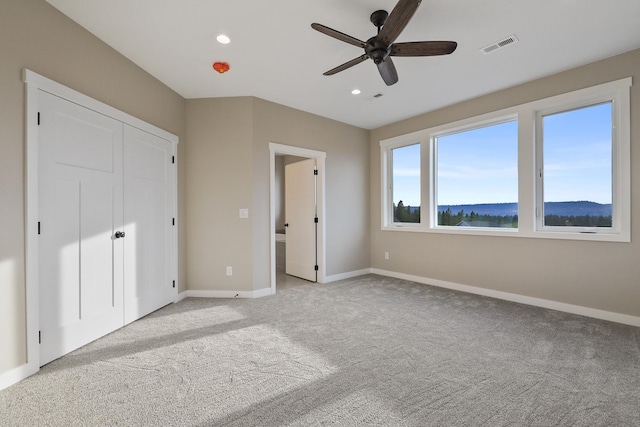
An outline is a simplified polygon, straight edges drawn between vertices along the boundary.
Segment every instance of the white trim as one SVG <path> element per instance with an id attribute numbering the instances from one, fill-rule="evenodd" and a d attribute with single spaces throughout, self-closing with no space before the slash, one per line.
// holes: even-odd
<path id="1" fill-rule="evenodd" d="M 327 157 L 326 152 L 309 149 L 293 146 L 286 145 L 270 142 L 269 145 L 269 149 L 276 152 L 276 154 L 285 155 L 290 155 L 299 157 L 314 158 L 321 158 L 325 159 Z"/>
<path id="2" fill-rule="evenodd" d="M 368 274 L 372 272 L 370 268 L 360 270 L 341 273 L 325 277 L 324 283 L 329 283 L 361 276 Z"/>
<path id="3" fill-rule="evenodd" d="M 592 228 L 545 226 L 543 213 L 536 221 L 535 231 L 548 234 L 559 233 L 591 233 L 595 237 L 602 234 L 606 236 L 619 235 L 619 241 L 630 242 L 630 157 L 630 126 L 629 122 L 630 101 L 629 88 L 631 84 L 631 77 L 612 84 L 603 85 L 584 91 L 579 98 L 571 93 L 553 98 L 535 110 L 537 127 L 535 144 L 536 152 L 536 171 L 543 170 L 543 174 L 536 174 L 536 203 L 537 209 L 544 213 L 544 168 L 543 153 L 544 149 L 543 132 L 543 118 L 548 115 L 559 114 L 578 109 L 592 107 L 601 104 L 610 103 L 612 116 L 612 190 L 613 223 L 611 228 Z"/>
<path id="4" fill-rule="evenodd" d="M 630 77 L 617 80 L 471 117 L 398 136 L 380 141 L 381 158 L 381 231 L 391 231 L 489 236 L 619 242 L 627 243 L 631 240 L 630 225 L 630 181 L 630 89 L 633 83 Z M 614 177 L 614 221 L 621 227 L 609 228 L 569 228 L 553 229 L 549 227 L 541 228 L 535 218 L 535 208 L 540 206 L 538 180 L 534 179 L 539 162 L 536 156 L 537 143 L 533 137 L 540 130 L 536 127 L 538 112 L 558 111 L 612 99 L 615 112 Z M 519 221 L 517 229 L 468 227 L 451 227 L 437 226 L 435 179 L 436 170 L 433 141 L 436 136 L 487 125 L 511 117 L 518 117 L 518 185 Z M 419 224 L 392 223 L 390 193 L 391 149 L 412 144 L 417 141 L 421 143 L 421 196 L 422 218 Z M 430 161 L 425 162 L 425 155 Z"/>
<path id="5" fill-rule="evenodd" d="M 178 193 L 178 155 L 177 150 L 178 148 L 177 143 L 172 145 L 172 153 L 174 161 L 173 168 L 173 175 L 172 179 L 173 185 L 173 217 L 175 221 L 173 228 L 172 238 L 173 244 L 173 260 L 174 290 L 174 303 L 179 295 L 180 280 L 179 277 L 179 235 L 178 231 L 179 227 L 179 209 L 178 202 L 179 204 Z"/>
<path id="6" fill-rule="evenodd" d="M 23 71 L 23 82 L 30 84 L 39 89 L 97 112 L 152 134 L 176 144 L 179 144 L 179 138 L 175 135 L 115 108 L 45 77 L 25 68 Z"/>
<path id="7" fill-rule="evenodd" d="M 259 298 L 267 296 L 274 294 L 273 293 L 271 288 L 264 288 L 260 289 L 252 291 L 253 293 L 253 298 Z"/>
<path id="8" fill-rule="evenodd" d="M 384 270 L 373 268 L 370 270 L 374 274 L 406 280 L 432 286 L 454 290 L 524 304 L 559 311 L 633 326 L 640 327 L 640 317 L 569 304 L 565 303 L 517 294 L 483 288 L 451 282 Z"/>
<path id="9" fill-rule="evenodd" d="M 252 299 L 259 298 L 272 295 L 271 288 L 264 288 L 259 290 L 249 291 L 217 290 L 188 290 L 180 293 L 180 300 L 187 298 L 214 298 L 235 299 L 233 298 Z"/>
<path id="10" fill-rule="evenodd" d="M 15 383 L 39 371 L 40 363 L 38 337 L 39 324 L 38 241 L 37 235 L 38 207 L 38 136 L 37 113 L 39 108 L 38 93 L 42 91 L 69 101 L 166 140 L 173 144 L 179 143 L 179 137 L 96 100 L 27 69 L 23 69 L 23 80 L 25 87 L 25 222 L 26 246 L 25 250 L 26 324 L 27 363 L 0 376 L 0 390 L 7 384 Z M 174 171 L 174 210 L 176 221 L 173 247 L 176 282 L 176 296 L 178 287 L 177 272 L 178 242 L 177 191 L 177 162 Z M 176 153 L 176 144 L 173 152 Z"/>
<path id="11" fill-rule="evenodd" d="M 25 175 L 26 179 L 25 186 L 25 238 L 26 242 L 25 255 L 26 331 L 27 359 L 25 365 L 10 372 L 21 380 L 39 371 L 40 366 L 39 345 L 39 251 L 37 228 L 39 214 L 38 199 L 38 140 L 39 136 L 37 120 L 38 100 L 38 86 L 26 81 L 25 88 Z"/>
<path id="12" fill-rule="evenodd" d="M 315 159 L 318 172 L 318 193 L 317 206 L 319 219 L 318 228 L 318 283 L 325 283 L 326 279 L 326 206 L 325 164 L 326 156 L 326 152 L 269 142 L 270 160 L 270 174 L 269 178 L 270 194 L 270 213 L 269 217 L 270 249 L 270 289 L 272 294 L 276 294 L 276 252 L 275 229 L 275 159 L 276 155 L 289 155 Z"/>
<path id="13" fill-rule="evenodd" d="M 189 291 L 183 291 L 185 292 L 178 293 L 175 298 L 174 303 L 177 303 L 185 299 L 186 298 L 188 298 L 188 294 L 186 293 Z"/>
<path id="14" fill-rule="evenodd" d="M 38 372 L 39 366 L 34 369 L 33 364 L 28 363 L 12 369 L 0 375 L 0 390 L 7 388 L 32 375 Z"/>

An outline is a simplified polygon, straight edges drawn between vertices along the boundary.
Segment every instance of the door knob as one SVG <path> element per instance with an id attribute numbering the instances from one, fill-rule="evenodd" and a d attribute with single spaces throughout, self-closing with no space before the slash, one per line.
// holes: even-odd
<path id="1" fill-rule="evenodd" d="M 115 234 L 115 238 L 117 239 L 120 238 L 124 238 L 125 236 L 125 232 L 121 231 L 117 231 Z"/>
<path id="2" fill-rule="evenodd" d="M 287 223 L 284 224 L 285 227 L 289 227 L 289 224 Z"/>

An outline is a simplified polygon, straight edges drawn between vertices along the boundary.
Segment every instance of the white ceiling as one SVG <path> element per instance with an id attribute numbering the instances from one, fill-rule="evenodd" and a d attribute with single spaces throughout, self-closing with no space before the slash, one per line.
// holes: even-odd
<path id="1" fill-rule="evenodd" d="M 640 0 L 424 0 L 414 16 L 397 41 L 448 40 L 458 41 L 458 49 L 450 56 L 393 58 L 400 78 L 397 84 L 387 88 L 370 60 L 328 78 L 322 73 L 364 53 L 361 49 L 329 37 L 312 29 L 309 24 L 317 22 L 362 40 L 375 36 L 376 30 L 369 20 L 370 13 L 378 9 L 392 10 L 397 0 L 225 0 L 46 0 L 51 4 L 184 97 L 191 98 L 254 96 L 364 128 L 370 129 L 488 93 L 628 51 L 640 48 Z M 479 49 L 514 34 L 520 41 L 485 56 Z M 212 64 L 216 60 L 230 63 L 230 72 L 221 75 L 213 71 Z M 216 43 L 215 36 L 221 32 L 228 33 L 233 41 L 227 46 Z M 355 87 L 363 92 L 357 96 L 350 94 Z"/>

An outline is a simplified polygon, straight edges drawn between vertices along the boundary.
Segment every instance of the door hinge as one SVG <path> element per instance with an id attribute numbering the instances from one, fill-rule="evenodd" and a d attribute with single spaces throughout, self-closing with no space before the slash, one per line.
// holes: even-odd
<path id="1" fill-rule="evenodd" d="M 38 339 L 40 345 L 41 343 L 41 331 L 39 331 L 38 334 Z"/>
<path id="2" fill-rule="evenodd" d="M 37 124 L 39 127 L 40 123 L 40 112 L 38 112 L 37 115 Z"/>
<path id="3" fill-rule="evenodd" d="M 173 288 L 177 287 L 176 286 L 175 280 L 173 280 Z"/>
<path id="4" fill-rule="evenodd" d="M 314 175 L 318 175 L 318 170 L 316 169 L 314 169 Z"/>
<path id="5" fill-rule="evenodd" d="M 38 222 L 37 229 L 37 234 L 40 235 L 41 233 L 41 224 L 42 223 Z"/>
<path id="6" fill-rule="evenodd" d="M 175 156 L 172 156 L 172 164 L 175 164 Z"/>
<path id="7" fill-rule="evenodd" d="M 172 221 L 172 225 L 175 226 L 175 218 L 173 218 Z"/>
<path id="8" fill-rule="evenodd" d="M 316 225 L 319 221 L 318 217 L 315 217 L 314 219 L 314 223 L 316 223 Z"/>
<path id="9" fill-rule="evenodd" d="M 315 265 L 314 268 L 315 271 L 318 271 L 319 269 L 318 265 Z"/>

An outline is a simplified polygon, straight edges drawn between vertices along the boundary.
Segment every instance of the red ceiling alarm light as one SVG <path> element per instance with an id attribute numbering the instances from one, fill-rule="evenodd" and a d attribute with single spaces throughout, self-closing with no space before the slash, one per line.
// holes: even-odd
<path id="1" fill-rule="evenodd" d="M 213 69 L 219 73 L 222 74 L 228 71 L 229 71 L 230 67 L 228 63 L 224 62 L 215 62 L 213 65 Z"/>

